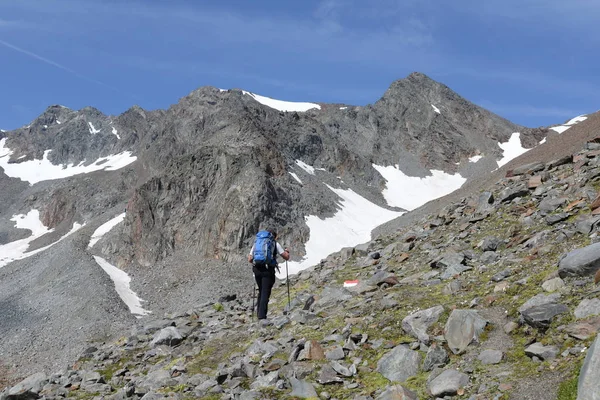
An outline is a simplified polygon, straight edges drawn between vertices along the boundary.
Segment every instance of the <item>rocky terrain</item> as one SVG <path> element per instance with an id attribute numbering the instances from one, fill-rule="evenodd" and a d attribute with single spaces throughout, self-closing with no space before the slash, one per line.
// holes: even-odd
<path id="1" fill-rule="evenodd" d="M 414 212 L 408 225 L 389 229 L 368 243 L 334 253 L 318 265 L 290 278 L 291 304 L 288 300 L 286 282 L 279 281 L 270 305 L 270 325 L 258 325 L 251 316 L 252 296 L 250 289 L 232 291 L 221 298 L 157 317 L 140 320 L 131 330 L 124 330 L 118 339 L 94 342 L 70 367 L 50 374 L 38 373 L 21 382 L 9 382 L 0 399 L 49 398 L 297 399 L 302 398 L 343 399 L 595 399 L 600 396 L 599 373 L 600 352 L 595 337 L 600 325 L 600 307 L 594 275 L 600 267 L 600 139 L 594 140 L 595 115 L 588 126 L 578 127 L 573 136 L 561 135 L 537 162 L 522 163 L 526 156 L 496 173 L 498 179 L 462 197 L 454 194 L 432 213 Z M 573 153 L 574 140 L 586 137 L 589 141 Z M 345 287 L 346 280 L 358 280 L 357 286 Z M 553 146 L 563 153 L 552 159 Z"/>

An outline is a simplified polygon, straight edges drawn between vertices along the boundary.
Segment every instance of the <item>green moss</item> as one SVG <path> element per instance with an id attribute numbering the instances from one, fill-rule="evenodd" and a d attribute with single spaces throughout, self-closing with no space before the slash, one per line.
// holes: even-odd
<path id="1" fill-rule="evenodd" d="M 427 380 L 429 376 L 429 372 L 422 372 L 419 374 L 411 377 L 407 379 L 407 380 L 403 385 L 410 390 L 414 391 L 419 399 L 425 399 L 429 398 L 429 394 L 427 392 Z"/>
<path id="2" fill-rule="evenodd" d="M 217 303 L 214 304 L 213 307 L 217 312 L 219 312 L 223 311 L 224 307 L 222 304 L 217 302 Z"/>

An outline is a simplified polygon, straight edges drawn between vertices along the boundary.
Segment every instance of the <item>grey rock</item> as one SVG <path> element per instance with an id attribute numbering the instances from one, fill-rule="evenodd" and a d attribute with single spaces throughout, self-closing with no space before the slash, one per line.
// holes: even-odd
<path id="1" fill-rule="evenodd" d="M 396 385 L 392 386 L 388 386 L 379 396 L 377 396 L 375 400 L 418 400 L 417 394 L 400 385 Z"/>
<path id="2" fill-rule="evenodd" d="M 162 345 L 175 346 L 183 341 L 184 338 L 177 328 L 170 326 L 165 328 L 164 328 L 155 334 L 153 339 L 151 345 L 155 346 Z"/>
<path id="3" fill-rule="evenodd" d="M 479 359 L 483 365 L 496 364 L 500 363 L 502 361 L 503 357 L 503 352 L 499 350 L 496 350 L 488 349 L 481 352 L 478 357 L 478 361 Z"/>
<path id="4" fill-rule="evenodd" d="M 29 376 L 14 386 L 9 389 L 7 395 L 6 400 L 36 399 L 40 397 L 39 394 L 42 390 L 44 386 L 48 383 L 48 378 L 45 373 L 40 372 Z"/>
<path id="5" fill-rule="evenodd" d="M 352 293 L 346 289 L 342 288 L 328 286 L 323 289 L 319 298 L 314 303 L 315 308 L 327 308 L 332 306 L 337 305 L 352 298 Z"/>
<path id="6" fill-rule="evenodd" d="M 518 310 L 521 313 L 528 309 L 532 307 L 539 306 L 547 304 L 557 303 L 559 300 L 561 295 L 559 293 L 555 293 L 548 295 L 541 293 L 536 295 L 525 302 Z"/>
<path id="7" fill-rule="evenodd" d="M 463 264 L 465 260 L 465 255 L 455 252 L 449 251 L 444 254 L 437 260 L 431 263 L 431 268 L 447 268 L 451 266 L 459 264 Z"/>
<path id="8" fill-rule="evenodd" d="M 469 344 L 479 340 L 479 336 L 483 331 L 487 325 L 487 321 L 479 316 L 476 310 L 469 310 L 455 309 L 452 312 L 446 324 L 444 335 L 449 347 L 454 354 L 459 354 L 465 351 Z"/>
<path id="9" fill-rule="evenodd" d="M 335 371 L 339 374 L 346 377 L 350 377 L 354 375 L 356 373 L 356 369 L 352 370 L 349 368 L 336 361 L 331 361 L 330 365 L 334 370 Z"/>
<path id="10" fill-rule="evenodd" d="M 345 354 L 343 349 L 340 345 L 336 345 L 331 348 L 325 351 L 325 357 L 329 360 L 341 360 L 345 358 Z"/>
<path id="11" fill-rule="evenodd" d="M 250 385 L 251 389 L 259 389 L 263 388 L 274 387 L 279 379 L 278 375 L 279 375 L 278 371 L 273 371 L 265 375 L 257 377 Z"/>
<path id="12" fill-rule="evenodd" d="M 583 299 L 575 309 L 574 313 L 577 319 L 587 318 L 586 317 L 600 314 L 600 299 L 596 298 L 590 299 Z"/>
<path id="13" fill-rule="evenodd" d="M 339 383 L 343 382 L 341 378 L 338 377 L 337 372 L 333 369 L 331 365 L 327 364 L 326 364 L 322 366 L 321 371 L 318 377 L 317 381 L 322 384 L 326 384 Z"/>
<path id="14" fill-rule="evenodd" d="M 427 333 L 428 328 L 432 325 L 437 322 L 444 309 L 442 305 L 434 307 L 428 309 L 419 311 L 409 315 L 402 320 L 402 329 L 408 334 L 416 338 L 425 344 L 429 344 L 429 336 Z"/>
<path id="15" fill-rule="evenodd" d="M 289 395 L 293 397 L 304 398 L 318 398 L 318 395 L 313 385 L 305 380 L 300 380 L 290 376 L 289 380 L 292 387 L 292 391 Z"/>
<path id="16" fill-rule="evenodd" d="M 521 314 L 527 324 L 533 327 L 538 328 L 545 329 L 549 327 L 554 317 L 561 314 L 570 312 L 568 307 L 562 304 L 551 303 L 549 304 L 545 304 L 538 306 L 531 307 L 521 312 Z"/>
<path id="17" fill-rule="evenodd" d="M 545 346 L 537 342 L 532 344 L 525 348 L 525 354 L 531 357 L 537 357 L 542 360 L 549 360 L 555 358 L 560 352 L 559 348 L 555 346 Z"/>
<path id="18" fill-rule="evenodd" d="M 540 162 L 533 162 L 535 163 L 531 163 L 520 166 L 515 168 L 511 171 L 513 176 L 523 175 L 527 174 L 531 174 L 545 169 L 545 164 Z"/>
<path id="19" fill-rule="evenodd" d="M 545 220 L 549 225 L 554 225 L 560 222 L 564 221 L 570 217 L 570 213 L 556 213 L 558 214 L 553 214 L 546 217 Z"/>
<path id="20" fill-rule="evenodd" d="M 545 281 L 542 285 L 542 287 L 545 291 L 550 292 L 554 292 L 558 291 L 564 287 L 565 285 L 564 281 L 559 277 L 558 277 Z"/>
<path id="21" fill-rule="evenodd" d="M 471 270 L 472 268 L 468 266 L 460 264 L 455 264 L 448 267 L 440 274 L 440 278 L 443 279 L 448 279 L 455 276 L 462 274 L 463 272 Z"/>
<path id="22" fill-rule="evenodd" d="M 503 242 L 502 240 L 494 236 L 491 236 L 484 238 L 481 243 L 480 247 L 484 252 L 487 251 L 496 251 Z"/>
<path id="23" fill-rule="evenodd" d="M 578 385 L 578 391 L 577 400 L 596 400 L 600 398 L 600 341 L 598 337 L 596 338 L 590 347 L 587 353 L 583 364 L 580 370 Z"/>
<path id="24" fill-rule="evenodd" d="M 423 371 L 430 371 L 437 367 L 443 367 L 448 363 L 449 359 L 448 353 L 446 351 L 443 347 L 434 343 L 428 350 L 423 365 Z"/>
<path id="25" fill-rule="evenodd" d="M 553 212 L 555 211 L 569 200 L 565 197 L 559 197 L 557 198 L 545 199 L 540 202 L 538 206 L 538 210 L 539 209 L 546 212 Z"/>
<path id="26" fill-rule="evenodd" d="M 430 392 L 434 396 L 456 395 L 459 389 L 463 388 L 469 384 L 469 376 L 454 369 L 450 369 L 443 372 L 431 381 L 428 387 Z"/>
<path id="27" fill-rule="evenodd" d="M 512 275 L 512 271 L 509 269 L 508 269 L 497 273 L 491 277 L 491 280 L 495 282 L 499 282 L 503 280 Z"/>
<path id="28" fill-rule="evenodd" d="M 488 191 L 484 191 L 479 195 L 478 200 L 477 207 L 477 211 L 481 213 L 491 208 L 491 206 L 494 202 L 494 197 L 492 193 Z"/>
<path id="29" fill-rule="evenodd" d="M 421 355 L 417 352 L 409 349 L 401 344 L 382 356 L 377 365 L 377 371 L 391 381 L 402 382 L 406 381 L 408 378 L 417 374 L 421 363 Z"/>
<path id="30" fill-rule="evenodd" d="M 559 275 L 562 279 L 568 276 L 584 276 L 593 275 L 600 267 L 600 243 L 594 243 L 594 244 L 578 249 L 572 251 L 566 254 L 559 262 Z"/>
<path id="31" fill-rule="evenodd" d="M 516 187 L 508 187 L 504 189 L 500 192 L 498 197 L 500 202 L 508 202 L 520 197 L 526 196 L 529 194 L 529 190 L 524 186 L 520 186 Z"/>

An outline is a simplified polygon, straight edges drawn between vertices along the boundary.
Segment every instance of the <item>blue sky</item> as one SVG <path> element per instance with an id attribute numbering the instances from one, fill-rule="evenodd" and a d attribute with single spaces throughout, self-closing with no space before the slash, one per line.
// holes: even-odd
<path id="1" fill-rule="evenodd" d="M 0 128 L 11 129 L 27 124 L 51 104 L 60 104 L 76 109 L 91 105 L 108 114 L 120 114 L 135 103 L 147 109 L 165 108 L 198 87 L 208 85 L 224 88 L 241 88 L 281 100 L 348 103 L 359 106 L 375 102 L 393 81 L 418 70 L 445 84 L 468 99 L 515 122 L 529 126 L 551 125 L 600 108 L 599 46 L 600 34 L 595 25 L 600 18 L 600 2 L 593 0 L 379 0 L 265 1 L 229 0 L 214 1 L 154 0 L 0 0 Z"/>

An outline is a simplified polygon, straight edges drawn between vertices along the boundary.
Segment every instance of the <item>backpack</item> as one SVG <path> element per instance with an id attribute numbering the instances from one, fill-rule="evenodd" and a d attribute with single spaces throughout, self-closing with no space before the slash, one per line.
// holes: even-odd
<path id="1" fill-rule="evenodd" d="M 255 241 L 254 246 L 253 258 L 254 264 L 259 264 L 272 265 L 277 263 L 274 256 L 276 246 L 274 236 L 270 232 L 266 231 L 261 231 L 257 233 Z"/>

